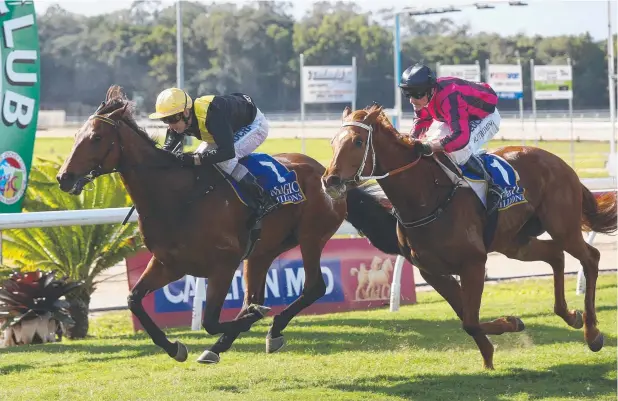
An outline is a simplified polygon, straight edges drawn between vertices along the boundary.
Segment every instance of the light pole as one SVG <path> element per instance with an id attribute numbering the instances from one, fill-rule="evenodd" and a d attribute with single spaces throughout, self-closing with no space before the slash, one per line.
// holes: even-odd
<path id="1" fill-rule="evenodd" d="M 612 0 L 607 0 L 608 20 L 608 37 L 607 41 L 608 51 L 608 85 L 609 97 L 610 119 L 611 126 L 610 135 L 610 152 L 607 167 L 611 176 L 616 176 L 617 161 L 616 148 L 615 144 L 616 136 L 616 116 L 617 112 L 616 107 L 616 88 L 617 78 L 616 71 L 614 67 L 614 50 L 611 6 Z"/>
<path id="2" fill-rule="evenodd" d="M 180 0 L 176 2 L 176 23 L 177 33 L 176 37 L 177 55 L 177 62 L 176 71 L 177 75 L 176 80 L 176 86 L 181 89 L 184 89 L 184 70 L 183 47 L 183 39 L 182 30 L 183 26 L 181 6 L 181 2 Z"/>
<path id="3" fill-rule="evenodd" d="M 400 14 L 406 14 L 413 16 L 440 14 L 458 12 L 464 8 L 473 7 L 478 10 L 485 9 L 494 9 L 496 4 L 505 3 L 511 6 L 527 6 L 527 3 L 522 1 L 505 1 L 497 0 L 492 2 L 466 4 L 455 6 L 433 7 L 427 8 L 407 7 L 399 11 L 394 11 L 394 28 L 393 32 L 394 42 L 394 81 L 395 93 L 394 106 L 396 118 L 395 128 L 398 129 L 402 118 L 402 111 L 401 96 L 398 87 L 399 80 L 402 73 L 401 68 L 400 22 Z"/>

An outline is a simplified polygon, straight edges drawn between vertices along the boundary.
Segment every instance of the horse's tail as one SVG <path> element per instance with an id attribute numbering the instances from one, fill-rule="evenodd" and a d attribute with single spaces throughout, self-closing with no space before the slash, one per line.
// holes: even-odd
<path id="1" fill-rule="evenodd" d="M 394 215 L 390 211 L 392 206 L 378 184 L 371 184 L 353 188 L 347 192 L 347 215 L 346 219 L 358 230 L 360 234 L 368 238 L 371 244 L 386 254 L 397 255 L 401 253 L 399 248 L 396 227 L 397 221 Z"/>
<path id="2" fill-rule="evenodd" d="M 582 207 L 583 211 L 582 228 L 583 231 L 592 231 L 607 234 L 611 234 L 617 232 L 617 202 L 616 193 L 612 192 L 604 193 L 597 197 L 594 196 L 591 191 L 582 184 L 582 194 L 583 202 Z"/>

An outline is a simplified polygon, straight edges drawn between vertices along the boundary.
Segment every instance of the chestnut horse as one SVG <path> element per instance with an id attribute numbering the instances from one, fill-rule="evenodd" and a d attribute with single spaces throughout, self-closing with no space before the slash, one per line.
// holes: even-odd
<path id="1" fill-rule="evenodd" d="M 492 369 L 494 349 L 487 336 L 524 330 L 524 324 L 519 318 L 510 316 L 483 323 L 478 322 L 484 283 L 487 254 L 494 251 L 522 261 L 544 261 L 553 268 L 555 295 L 554 312 L 571 327 L 580 328 L 585 325 L 584 335 L 590 349 L 596 352 L 602 348 L 604 338 L 598 328 L 595 310 L 595 292 L 600 254 L 598 250 L 585 242 L 582 236 L 582 228 L 602 233 L 614 233 L 616 229 L 616 197 L 612 194 L 604 195 L 597 199 L 580 181 L 574 170 L 557 156 L 538 148 L 521 146 L 504 147 L 493 152 L 509 162 L 519 174 L 521 186 L 527 201 L 499 211 L 495 235 L 488 250 L 484 242 L 484 229 L 487 219 L 484 207 L 470 188 L 460 188 L 438 163 L 450 163 L 444 154 L 422 157 L 418 140 L 399 135 L 377 104 L 353 112 L 348 108 L 344 109 L 342 128 L 331 141 L 335 156 L 323 177 L 323 186 L 332 199 L 339 199 L 365 179 L 376 178 L 393 206 L 398 220 L 397 231 L 403 255 L 418 267 L 423 278 L 446 299 L 463 323 L 463 328 L 475 341 L 482 355 L 485 368 Z M 586 276 L 585 313 L 567 309 L 564 292 L 564 250 L 581 262 Z M 551 235 L 552 240 L 541 240 L 536 237 L 546 231 Z M 450 275 L 459 275 L 461 284 Z"/>
<path id="2" fill-rule="evenodd" d="M 146 246 L 154 254 L 146 269 L 128 297 L 128 305 L 155 344 L 164 349 L 170 357 L 182 362 L 187 359 L 188 349 L 180 342 L 171 343 L 143 309 L 142 300 L 146 295 L 186 275 L 209 278 L 202 324 L 208 334 L 223 334 L 216 343 L 198 358 L 199 363 L 217 363 L 220 359 L 220 353 L 228 350 L 241 332 L 248 331 L 253 323 L 263 318 L 269 309 L 263 306 L 267 272 L 273 260 L 283 252 L 299 245 L 302 254 L 305 280 L 302 294 L 274 318 L 267 336 L 267 352 L 275 352 L 284 345 L 283 331 L 293 317 L 324 295 L 326 287 L 320 268 L 321 252 L 326 243 L 335 233 L 345 218 L 372 240 L 375 246 L 388 253 L 397 253 L 396 220 L 377 198 L 361 189 L 335 202 L 322 191 L 321 179 L 325 167 L 306 155 L 289 153 L 277 155 L 276 159 L 295 172 L 306 199 L 301 203 L 284 205 L 263 218 L 261 237 L 243 266 L 246 291 L 243 308 L 233 321 L 220 322 L 220 313 L 235 273 L 247 248 L 249 234 L 246 225 L 251 214 L 222 175 L 212 166 L 183 168 L 172 153 L 162 149 L 134 121 L 130 104 L 118 86 L 111 86 L 100 108 L 85 123 L 76 135 L 73 149 L 61 168 L 57 177 L 61 189 L 75 195 L 80 194 L 84 186 L 99 175 L 118 172 L 139 214 L 139 228 Z"/>

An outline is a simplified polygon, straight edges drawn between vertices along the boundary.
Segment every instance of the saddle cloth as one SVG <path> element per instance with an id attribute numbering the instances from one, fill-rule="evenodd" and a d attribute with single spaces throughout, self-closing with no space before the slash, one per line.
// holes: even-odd
<path id="1" fill-rule="evenodd" d="M 524 193 L 524 189 L 518 185 L 519 180 L 519 176 L 516 170 L 504 159 L 497 155 L 484 152 L 475 155 L 481 159 L 488 173 L 492 178 L 495 184 L 499 186 L 503 191 L 503 196 L 497 210 L 505 210 L 513 206 L 527 202 Z M 487 182 L 485 181 L 484 177 L 480 177 L 466 170 L 465 167 L 461 167 L 462 176 L 470 188 L 476 193 L 482 204 L 486 207 Z M 454 183 L 459 179 L 445 166 L 439 162 L 441 166 L 447 173 Z"/>
<path id="2" fill-rule="evenodd" d="M 240 159 L 239 162 L 247 168 L 257 179 L 260 186 L 282 205 L 302 203 L 306 198 L 298 182 L 295 171 L 290 171 L 282 164 L 270 155 L 261 153 L 253 153 Z M 247 194 L 245 194 L 235 180 L 230 180 L 232 186 L 241 202 L 246 205 L 249 203 Z"/>

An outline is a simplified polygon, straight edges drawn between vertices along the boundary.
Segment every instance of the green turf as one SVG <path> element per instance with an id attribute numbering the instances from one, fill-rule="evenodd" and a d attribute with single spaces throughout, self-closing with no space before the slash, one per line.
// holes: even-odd
<path id="1" fill-rule="evenodd" d="M 605 166 L 609 151 L 609 142 L 602 142 L 590 141 L 574 143 L 574 155 L 575 169 L 580 177 L 585 178 L 609 176 Z M 50 158 L 60 157 L 64 159 L 70 152 L 74 138 L 38 138 L 35 143 L 35 157 Z M 302 144 L 300 139 L 274 139 L 269 139 L 257 149 L 258 152 L 269 153 L 301 152 Z M 332 151 L 328 139 L 307 139 L 305 143 L 307 154 L 323 164 L 328 164 L 332 157 Z M 545 141 L 538 143 L 538 146 L 556 154 L 571 165 L 571 143 L 566 141 Z M 494 148 L 509 145 L 520 145 L 522 141 L 492 141 L 489 147 Z M 534 146 L 534 142 L 528 140 L 527 145 Z M 195 148 L 198 144 L 195 143 L 186 150 Z"/>
<path id="2" fill-rule="evenodd" d="M 472 339 L 465 334 L 449 306 L 434 292 L 418 293 L 418 304 L 404 307 L 397 313 L 390 313 L 387 309 L 316 316 L 300 316 L 284 331 L 289 343 L 283 352 L 269 355 L 264 352 L 264 337 L 273 318 L 268 317 L 239 339 L 218 365 L 199 365 L 194 359 L 215 340 L 203 331 L 193 332 L 186 329 L 166 329 L 171 340 L 179 339 L 189 346 L 189 360 L 184 363 L 174 362 L 142 333 L 133 335 L 128 312 L 107 313 L 91 322 L 91 339 L 0 350 L 0 400 L 22 401 L 55 400 L 311 400 L 414 400 L 431 401 L 484 400 L 489 401 L 522 400 L 616 400 L 616 273 L 600 275 L 597 288 L 597 307 L 599 327 L 605 334 L 605 347 L 598 353 L 591 352 L 584 343 L 583 330 L 572 329 L 553 313 L 553 288 L 551 278 L 486 285 L 481 315 L 485 321 L 507 314 L 519 315 L 526 324 L 526 331 L 490 337 L 496 348 L 494 359 L 496 370 L 489 372 L 481 369 L 481 357 Z M 569 307 L 581 309 L 584 297 L 575 295 L 573 276 L 565 281 Z"/>

